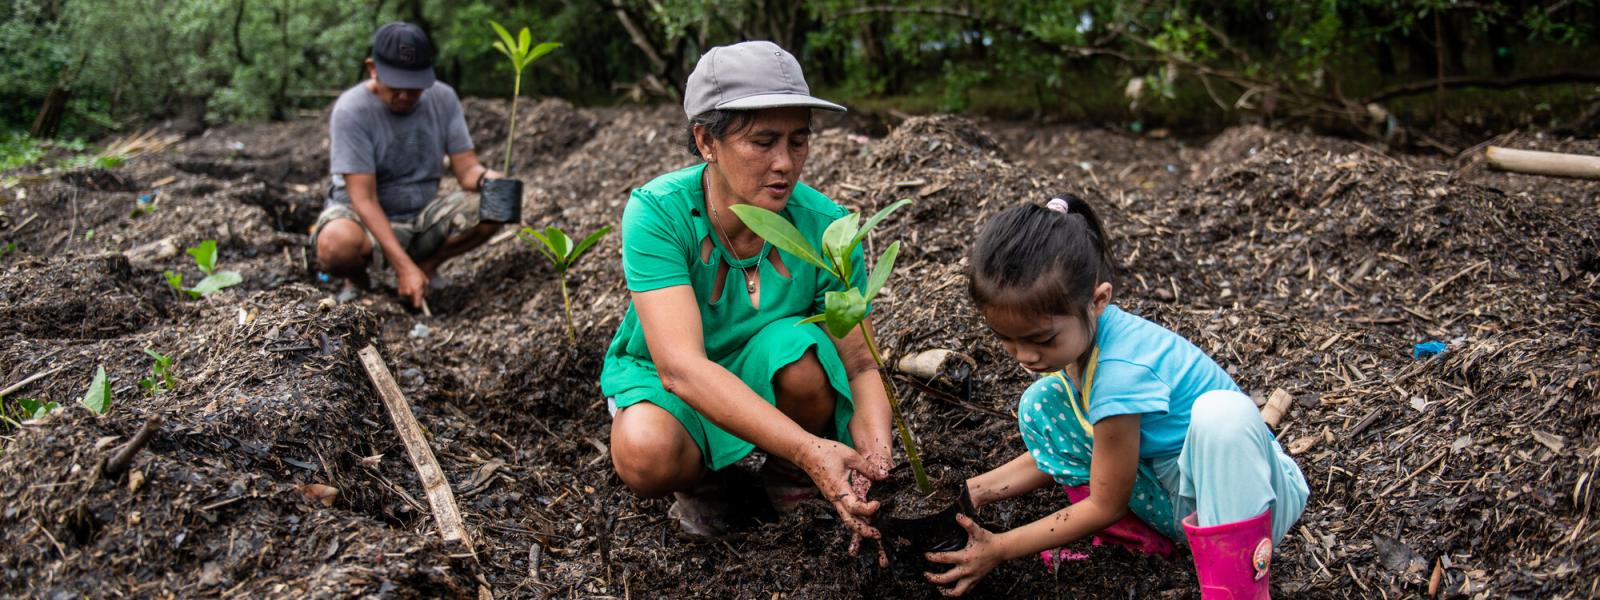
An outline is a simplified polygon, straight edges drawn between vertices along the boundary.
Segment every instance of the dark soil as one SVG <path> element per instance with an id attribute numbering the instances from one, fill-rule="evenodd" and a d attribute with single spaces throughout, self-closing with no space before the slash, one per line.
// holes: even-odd
<path id="1" fill-rule="evenodd" d="M 849 537 L 825 507 L 813 506 L 714 543 L 681 538 L 662 501 L 637 498 L 612 473 L 607 452 L 609 422 L 597 384 L 601 356 L 627 305 L 612 234 L 570 276 L 579 343 L 567 346 L 555 272 L 513 236 L 446 265 L 452 285 L 430 296 L 431 319 L 401 307 L 386 285 L 348 305 L 325 303 L 337 284 L 318 282 L 305 239 L 328 182 L 325 120 L 215 129 L 115 169 L 26 174 L 0 194 L 0 242 L 18 245 L 0 261 L 0 386 L 46 373 L 11 396 L 61 402 L 49 418 L 0 429 L 0 595 L 34 597 L 182 596 L 317 597 L 928 597 L 927 585 L 844 554 Z M 934 117 L 909 120 L 885 135 L 822 119 L 804 179 L 847 207 L 871 211 L 904 196 L 918 201 L 885 224 L 876 238 L 907 243 L 875 317 L 882 346 L 898 353 L 949 347 L 977 359 L 969 386 L 896 379 L 926 456 L 949 471 L 943 490 L 1022 451 L 1012 407 L 1030 378 L 992 339 L 965 297 L 964 258 L 978 223 L 1003 207 L 1071 190 L 1102 208 L 1122 272 L 1116 302 L 1188 336 L 1261 399 L 1280 388 L 1296 400 L 1278 435 L 1304 468 L 1314 493 L 1304 517 L 1278 551 L 1273 585 L 1284 598 L 1421 597 L 1436 573 L 1443 597 L 1588 597 L 1600 590 L 1600 518 L 1593 495 L 1600 468 L 1600 183 L 1494 173 L 1474 157 L 1394 156 L 1355 142 L 1247 126 L 1207 140 L 1154 139 L 1092 129 Z M 520 106 L 514 173 L 528 185 L 523 221 L 580 234 L 617 222 L 630 188 L 689 163 L 677 108 L 584 109 L 549 99 Z M 1032 559 L 1001 565 L 971 596 L 1197 597 L 1187 557 L 1169 561 L 1098 547 L 1054 576 Z M 376 342 L 418 415 L 476 540 L 476 558 L 440 542 L 416 476 L 354 353 Z M 202 276 L 181 248 L 218 239 L 220 268 L 242 272 L 245 283 L 198 302 L 175 297 L 160 272 Z M 469 124 L 486 163 L 500 167 L 505 102 L 468 100 Z M 983 510 L 986 526 L 1009 529 L 1064 506 L 1063 494 L 1042 492 Z M 103 479 L 95 467 L 154 414 L 166 421 L 126 475 Z M 177 359 L 175 389 L 150 397 L 134 383 L 151 371 L 146 347 Z M 115 398 L 110 414 L 96 418 L 76 404 L 98 365 L 108 370 Z M 1513 131 L 1496 144 L 1600 154 L 1597 142 Z M 1431 339 L 1449 343 L 1445 355 L 1417 361 L 1412 346 Z M 309 483 L 338 489 L 330 507 L 300 493 Z M 156 193 L 155 213 L 133 216 L 137 197 Z"/>

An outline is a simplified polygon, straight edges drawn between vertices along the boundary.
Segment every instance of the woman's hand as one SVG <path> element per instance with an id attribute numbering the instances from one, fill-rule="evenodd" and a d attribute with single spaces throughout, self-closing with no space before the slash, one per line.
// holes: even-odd
<path id="1" fill-rule="evenodd" d="M 952 597 L 962 595 L 1006 559 L 998 536 L 982 528 L 965 515 L 957 514 L 956 520 L 969 534 L 967 546 L 960 551 L 926 554 L 926 559 L 932 562 L 955 566 L 941 574 L 925 573 L 925 579 L 942 587 L 941 594 Z"/>
<path id="2" fill-rule="evenodd" d="M 885 478 L 890 469 L 890 449 L 885 448 L 861 449 L 857 450 L 869 467 L 869 472 L 851 471 L 849 477 L 850 489 L 855 496 L 863 501 L 867 499 L 873 481 Z M 853 533 L 848 552 L 850 556 L 857 556 L 861 545 L 862 537 L 861 533 Z M 878 564 L 880 568 L 889 568 L 888 559 L 881 540 L 877 543 Z"/>
<path id="3" fill-rule="evenodd" d="M 842 522 L 857 536 L 875 539 L 879 539 L 881 534 L 869 524 L 869 519 L 878 510 L 879 502 L 866 500 L 864 496 L 859 496 L 853 491 L 851 476 L 856 473 L 880 479 L 887 475 L 885 471 L 877 470 L 861 455 L 849 447 L 836 441 L 813 437 L 797 454 L 796 465 L 803 469 L 816 485 L 821 493 L 834 507 Z"/>

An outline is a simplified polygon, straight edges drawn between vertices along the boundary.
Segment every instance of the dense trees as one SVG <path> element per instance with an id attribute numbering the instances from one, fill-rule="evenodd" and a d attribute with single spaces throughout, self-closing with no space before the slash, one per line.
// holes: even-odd
<path id="1" fill-rule="evenodd" d="M 1471 86 L 1594 80 L 1596 73 L 1571 70 L 1595 42 L 1600 10 L 1592 0 L 1449 2 L 1442 0 L 1225 0 L 1218 2 L 1079 0 L 807 0 L 380 0 L 358 3 L 324 0 L 10 0 L 0 8 L 0 102 L 6 130 L 28 129 L 43 109 L 54 104 L 70 132 L 141 120 L 171 119 L 182 125 L 240 119 L 279 118 L 325 106 L 334 92 L 358 79 L 370 32 L 387 19 L 410 19 L 431 32 L 440 47 L 440 75 L 468 94 L 499 94 L 502 66 L 490 48 L 489 18 L 532 27 L 536 38 L 562 41 L 566 46 L 530 71 L 529 92 L 591 101 L 673 95 L 703 48 L 740 39 L 771 39 L 799 53 L 814 82 L 845 98 L 919 97 L 931 108 L 962 110 L 983 90 L 993 90 L 1020 109 L 1071 114 L 1077 104 L 1121 107 L 1126 111 L 1178 110 L 1187 103 L 1212 110 L 1364 118 L 1368 103 Z"/>

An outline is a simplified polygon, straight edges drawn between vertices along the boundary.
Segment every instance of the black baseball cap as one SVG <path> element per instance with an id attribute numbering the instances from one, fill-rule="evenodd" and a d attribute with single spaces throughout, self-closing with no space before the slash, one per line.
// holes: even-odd
<path id="1" fill-rule="evenodd" d="M 427 89 L 436 81 L 433 65 L 434 48 L 426 34 L 417 25 L 396 21 L 384 25 L 373 35 L 371 56 L 374 61 L 379 81 L 385 86 L 402 89 Z"/>

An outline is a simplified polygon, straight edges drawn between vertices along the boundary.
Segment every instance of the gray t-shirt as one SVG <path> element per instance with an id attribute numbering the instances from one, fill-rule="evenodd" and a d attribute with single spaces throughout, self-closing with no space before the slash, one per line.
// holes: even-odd
<path id="1" fill-rule="evenodd" d="M 330 120 L 330 167 L 332 182 L 328 204 L 350 204 L 343 173 L 370 173 L 376 176 L 378 201 L 389 219 L 410 220 L 437 196 L 439 179 L 443 174 L 443 157 L 473 148 L 458 96 L 450 86 L 439 81 L 423 92 L 417 104 L 409 114 L 396 114 L 385 105 L 362 82 L 341 94 L 334 106 Z"/>

